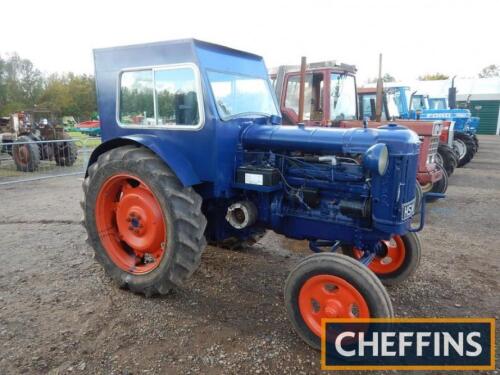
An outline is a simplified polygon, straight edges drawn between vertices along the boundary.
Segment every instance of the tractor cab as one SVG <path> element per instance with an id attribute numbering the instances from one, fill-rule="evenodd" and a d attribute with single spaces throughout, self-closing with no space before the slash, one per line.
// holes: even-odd
<path id="1" fill-rule="evenodd" d="M 429 96 L 428 101 L 429 105 L 429 109 L 434 110 L 448 109 L 448 106 L 446 98 L 430 98 Z"/>
<path id="2" fill-rule="evenodd" d="M 356 99 L 356 81 L 355 77 L 356 69 L 353 65 L 339 64 L 333 60 L 324 62 L 308 64 L 306 68 L 304 94 L 304 115 L 303 122 L 307 125 L 316 125 L 327 126 L 334 121 L 356 119 L 358 114 Z M 283 119 L 283 124 L 294 124 L 298 123 L 300 78 L 300 66 L 289 65 L 270 70 L 269 75 L 275 89 Z"/>
<path id="3" fill-rule="evenodd" d="M 376 90 L 373 88 L 358 88 L 359 118 L 363 119 L 367 118 L 374 122 L 376 118 Z M 381 118 L 382 121 L 387 121 L 397 119 L 400 117 L 397 93 L 389 89 L 384 90 Z"/>

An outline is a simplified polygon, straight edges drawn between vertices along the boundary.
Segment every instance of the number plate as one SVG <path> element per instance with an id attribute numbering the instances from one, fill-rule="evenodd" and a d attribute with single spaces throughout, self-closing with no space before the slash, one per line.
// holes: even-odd
<path id="1" fill-rule="evenodd" d="M 402 221 L 404 221 L 410 219 L 413 215 L 415 211 L 415 205 L 416 201 L 414 198 L 412 201 L 402 204 Z"/>

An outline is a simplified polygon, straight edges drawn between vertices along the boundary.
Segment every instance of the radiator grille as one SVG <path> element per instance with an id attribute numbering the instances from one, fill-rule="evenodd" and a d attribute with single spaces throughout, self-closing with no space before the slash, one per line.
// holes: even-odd
<path id="1" fill-rule="evenodd" d="M 428 152 L 428 156 L 433 158 L 436 154 L 438 149 L 439 143 L 439 137 L 435 136 L 436 137 L 432 137 L 430 143 Z"/>

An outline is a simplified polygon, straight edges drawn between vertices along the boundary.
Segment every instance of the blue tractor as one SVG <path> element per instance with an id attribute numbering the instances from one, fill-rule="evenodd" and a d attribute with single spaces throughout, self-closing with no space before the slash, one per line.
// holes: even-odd
<path id="1" fill-rule="evenodd" d="M 445 108 L 431 109 L 428 100 L 428 96 L 414 92 L 410 92 L 410 88 L 405 86 L 395 86 L 388 89 L 392 92 L 400 113 L 400 118 L 433 121 L 439 120 L 451 122 L 449 134 L 449 141 L 456 153 L 459 160 L 458 167 L 464 166 L 472 159 L 478 148 L 477 137 L 471 131 L 472 126 L 478 127 L 479 122 L 477 118 L 472 118 L 469 109 Z M 454 97 L 450 92 L 450 103 L 454 102 Z M 453 86 L 450 91 L 454 89 Z"/>
<path id="2" fill-rule="evenodd" d="M 455 126 L 455 132 L 463 132 L 471 136 L 473 139 L 477 149 L 479 148 L 479 144 L 477 136 L 477 132 L 479 127 L 480 119 L 479 117 L 473 116 L 470 115 L 470 110 L 466 108 L 462 108 L 461 111 L 466 113 L 468 116 L 468 120 L 464 123 L 463 121 Z M 446 110 L 450 111 L 448 99 L 443 97 L 439 98 L 433 97 L 435 98 L 427 97 L 428 106 L 429 110 Z M 469 100 L 467 100 L 467 106 L 469 106 Z"/>
<path id="3" fill-rule="evenodd" d="M 304 259 L 291 271 L 285 286 L 285 304 L 292 324 L 302 338 L 313 347 L 320 348 L 321 319 L 329 317 L 360 318 L 393 316 L 391 301 L 382 283 L 394 284 L 408 278 L 420 263 L 421 245 L 415 232 L 423 227 L 423 214 L 417 229 L 411 224 L 415 211 L 424 209 L 423 200 L 416 194 L 419 139 L 415 133 L 394 123 L 379 129 L 343 129 L 282 126 L 279 109 L 262 57 L 210 43 L 190 39 L 94 50 L 98 104 L 103 142 L 91 155 L 83 187 L 84 223 L 97 260 L 120 286 L 145 295 L 165 294 L 185 281 L 198 267 L 207 242 L 220 242 L 232 238 L 244 242 L 268 229 L 294 239 L 309 240 L 314 254 Z M 339 253 L 336 249 L 350 252 L 351 256 Z M 366 266 L 375 264 L 374 272 Z"/>

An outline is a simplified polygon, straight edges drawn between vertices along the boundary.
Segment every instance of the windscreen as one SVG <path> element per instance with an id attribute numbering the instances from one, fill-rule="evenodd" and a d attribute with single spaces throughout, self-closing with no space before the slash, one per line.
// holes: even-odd
<path id="1" fill-rule="evenodd" d="M 356 119 L 356 89 L 354 77 L 346 74 L 332 73 L 331 76 L 330 99 L 330 112 L 331 120 L 351 120 Z"/>
<path id="2" fill-rule="evenodd" d="M 444 98 L 431 98 L 433 99 L 429 99 L 429 108 L 433 110 L 446 109 L 447 109 L 446 99 Z"/>
<path id="3" fill-rule="evenodd" d="M 222 120 L 228 120 L 234 118 L 241 117 L 264 116 L 279 115 L 270 87 L 269 80 L 256 77 L 243 76 L 231 73 L 225 73 L 212 71 L 207 74 L 216 103 L 218 112 Z"/>
<path id="4" fill-rule="evenodd" d="M 389 115 L 390 118 L 399 118 L 400 116 L 399 106 L 400 106 L 401 99 L 400 97 L 401 93 L 400 91 L 396 91 L 394 92 L 388 92 L 386 95 L 387 104 L 387 108 Z"/>

